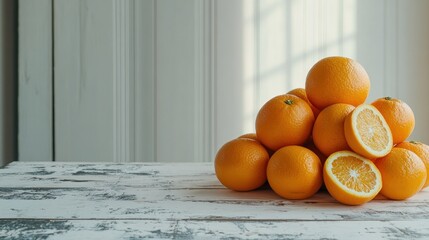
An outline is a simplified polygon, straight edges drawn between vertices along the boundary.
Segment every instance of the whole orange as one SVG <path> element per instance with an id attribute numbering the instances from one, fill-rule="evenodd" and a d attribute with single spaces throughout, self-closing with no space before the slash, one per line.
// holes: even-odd
<path id="1" fill-rule="evenodd" d="M 327 156 L 322 153 L 317 147 L 314 143 L 313 139 L 311 138 L 302 146 L 306 148 L 307 148 L 316 154 L 319 158 L 323 166 L 327 158 Z"/>
<path id="2" fill-rule="evenodd" d="M 248 134 L 244 134 L 238 137 L 239 138 L 245 138 L 252 139 L 256 141 L 258 141 L 256 133 L 246 133 Z"/>
<path id="3" fill-rule="evenodd" d="M 246 133 L 248 134 L 244 134 L 238 137 L 239 138 L 245 138 L 252 139 L 259 142 L 260 144 L 260 142 L 257 137 L 256 133 Z M 264 146 L 266 149 L 270 157 L 274 152 L 274 151 L 265 146 Z"/>
<path id="4" fill-rule="evenodd" d="M 268 164 L 267 171 L 267 176 L 269 184 L 274 191 L 283 198 L 290 199 L 304 199 L 310 197 L 316 193 L 321 186 L 323 181 L 322 172 L 322 165 L 317 155 L 308 149 L 300 146 L 287 146 L 278 150 L 271 158 Z"/>
<path id="5" fill-rule="evenodd" d="M 379 98 L 371 104 L 376 107 L 380 112 L 383 116 L 389 126 L 391 130 L 394 144 L 400 143 L 408 138 L 411 134 L 414 128 L 415 124 L 415 119 L 414 114 L 411 108 L 404 102 L 399 99 L 388 97 L 383 98 Z"/>
<path id="6" fill-rule="evenodd" d="M 419 156 L 425 165 L 428 175 L 429 173 L 429 146 L 423 143 L 414 141 L 409 141 L 411 142 L 403 142 L 396 145 L 395 147 L 407 149 L 413 152 L 418 156 Z M 429 184 L 429 176 L 428 176 L 424 185 L 423 184 L 423 188 L 426 188 Z"/>
<path id="7" fill-rule="evenodd" d="M 310 107 L 306 102 L 306 101 L 294 95 L 288 94 L 276 96 L 263 105 L 257 115 L 256 122 L 256 133 L 258 138 L 262 144 L 273 150 L 276 150 L 282 147 L 290 145 L 301 145 L 309 138 L 314 122 L 314 116 Z"/>
<path id="8" fill-rule="evenodd" d="M 412 196 L 421 190 L 426 181 L 427 175 L 426 167 L 421 159 L 413 152 L 407 149 L 394 147 L 389 154 L 382 158 L 376 160 L 375 163 L 381 174 L 383 185 L 381 190 L 381 194 L 388 198 L 396 200 L 403 200 Z"/>
<path id="9" fill-rule="evenodd" d="M 307 96 L 306 92 L 304 88 L 297 88 L 288 92 L 287 94 L 291 94 L 299 97 L 307 102 L 311 108 L 313 112 L 315 118 L 317 118 L 318 114 L 319 114 L 320 110 L 316 108 L 313 104 L 311 104 L 307 97 Z"/>
<path id="10" fill-rule="evenodd" d="M 215 172 L 218 179 L 224 186 L 230 189 L 238 191 L 248 191 L 253 190 L 263 185 L 267 181 L 266 172 L 267 165 L 269 158 L 269 156 L 265 148 L 255 140 L 243 138 L 237 138 L 223 145 L 219 150 L 215 158 Z"/>
<path id="11" fill-rule="evenodd" d="M 309 101 L 317 108 L 321 110 L 330 105 L 337 103 L 346 103 L 355 106 L 364 103 L 369 93 L 370 87 L 370 82 L 368 74 L 362 66 L 357 62 L 351 59 L 344 57 L 327 57 L 317 62 L 310 70 L 307 75 L 305 88 Z"/>
<path id="12" fill-rule="evenodd" d="M 352 112 L 355 107 L 349 104 L 337 103 L 339 104 L 334 104 L 322 110 L 317 118 L 313 127 L 313 132 L 312 134 L 313 140 L 318 149 L 326 156 L 328 156 L 335 152 L 342 150 L 349 150 L 350 148 L 347 143 L 344 131 L 344 121 L 348 114 Z"/>
<path id="13" fill-rule="evenodd" d="M 323 168 L 324 165 L 326 161 L 327 157 L 318 149 L 314 143 L 312 138 L 311 138 L 302 146 L 306 148 L 307 148 L 317 155 L 321 162 Z M 321 190 L 326 190 L 326 188 L 323 182 L 322 181 L 322 185 L 320 189 Z"/>

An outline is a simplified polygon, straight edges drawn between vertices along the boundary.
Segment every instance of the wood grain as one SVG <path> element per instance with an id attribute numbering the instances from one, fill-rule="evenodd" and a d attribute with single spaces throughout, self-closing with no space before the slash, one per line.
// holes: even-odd
<path id="1" fill-rule="evenodd" d="M 186 239 L 195 238 L 294 239 L 327 238 L 331 239 L 371 237 L 371 239 L 399 239 L 404 238 L 423 239 L 429 237 L 429 191 L 425 190 L 405 201 L 391 201 L 379 196 L 371 202 L 361 206 L 353 207 L 340 204 L 323 191 L 308 199 L 299 201 L 291 201 L 280 198 L 266 186 L 251 192 L 236 192 L 226 189 L 219 183 L 214 174 L 212 163 L 172 163 L 168 164 L 156 163 L 132 164 L 29 163 L 15 162 L 0 170 L 0 237 L 8 239 L 31 238 L 74 239 L 81 233 L 88 239 L 104 238 L 109 239 L 131 239 L 140 237 L 161 239 L 170 238 Z"/>
<path id="2" fill-rule="evenodd" d="M 345 239 L 424 239 L 429 237 L 428 220 L 418 222 L 412 221 L 367 221 L 363 222 L 349 221 L 302 221 L 298 222 L 276 221 L 255 222 L 251 221 L 181 221 L 169 220 L 165 221 L 153 220 L 102 220 L 98 221 L 90 220 L 40 220 L 28 219 L 26 220 L 0 220 L 0 238 L 5 239 L 19 239 L 24 237 L 31 239 L 78 239 L 82 237 L 86 239 L 165 239 Z"/>

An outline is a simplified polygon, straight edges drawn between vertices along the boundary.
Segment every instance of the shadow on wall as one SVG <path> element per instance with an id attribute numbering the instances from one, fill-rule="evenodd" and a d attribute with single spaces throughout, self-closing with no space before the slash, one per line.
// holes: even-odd
<path id="1" fill-rule="evenodd" d="M 2 116 L 0 119 L 0 166 L 2 166 L 17 159 L 17 132 L 16 128 L 17 112 L 17 46 L 17 1 L 11 0 L 4 0 L 0 2 L 0 35 L 1 33 L 0 55 L 0 112 Z"/>

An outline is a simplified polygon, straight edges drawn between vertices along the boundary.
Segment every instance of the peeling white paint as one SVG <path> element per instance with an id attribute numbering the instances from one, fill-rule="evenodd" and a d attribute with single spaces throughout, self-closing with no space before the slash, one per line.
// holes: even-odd
<path id="1" fill-rule="evenodd" d="M 429 193 L 426 189 L 407 201 L 390 201 L 380 196 L 365 205 L 354 207 L 343 205 L 337 202 L 326 192 L 320 192 L 307 200 L 291 201 L 280 198 L 267 187 L 251 192 L 235 192 L 224 188 L 217 180 L 211 163 L 184 163 L 164 164 L 156 163 L 134 164 L 97 164 L 47 163 L 23 163 L 15 162 L 0 170 L 0 238 L 13 239 L 42 237 L 48 239 L 75 239 L 82 235 L 87 239 L 131 239 L 141 237 L 161 239 L 218 238 L 237 237 L 247 239 L 294 239 L 329 238 L 335 239 L 347 237 L 351 239 L 368 237 L 379 239 L 405 238 L 420 239 L 429 238 Z"/>

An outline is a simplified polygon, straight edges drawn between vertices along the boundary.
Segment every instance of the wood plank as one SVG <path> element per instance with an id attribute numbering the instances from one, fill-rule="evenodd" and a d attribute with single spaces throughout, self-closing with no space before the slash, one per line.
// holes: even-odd
<path id="1" fill-rule="evenodd" d="M 339 204 L 324 191 L 306 200 L 298 201 L 291 201 L 280 198 L 267 188 L 251 192 L 234 192 L 222 187 L 214 175 L 212 165 L 207 163 L 201 164 L 184 163 L 168 164 L 151 163 L 141 164 L 63 164 L 55 163 L 33 164 L 14 163 L 0 170 L 0 217 L 5 218 L 38 218 L 57 219 L 80 218 L 121 219 L 126 218 L 149 219 L 191 219 L 206 220 L 213 219 L 234 220 L 241 219 L 270 221 L 275 220 L 338 220 L 371 221 L 375 220 L 386 221 L 398 219 L 407 220 L 429 219 L 429 191 L 426 189 L 407 201 L 390 201 L 381 197 L 363 206 L 352 207 Z"/>
<path id="2" fill-rule="evenodd" d="M 29 163 L 13 163 L 0 170 L 0 236 L 8 239 L 27 238 L 72 239 L 83 232 L 87 239 L 110 239 L 142 237 L 162 239 L 167 238 L 234 238 L 238 237 L 246 239 L 298 239 L 327 238 L 331 239 L 367 237 L 381 239 L 404 238 L 423 239 L 429 237 L 429 191 L 426 189 L 407 201 L 392 201 L 379 197 L 375 200 L 362 206 L 353 207 L 339 204 L 325 192 L 321 192 L 306 200 L 298 201 L 291 201 L 280 198 L 268 188 L 250 192 L 234 192 L 222 187 L 214 176 L 212 163 L 175 163 L 171 164 L 149 163 L 133 164 Z"/>
<path id="3" fill-rule="evenodd" d="M 53 105 L 52 98 L 52 0 L 46 0 L 34 1 L 28 0 L 19 0 L 19 74 L 18 87 L 19 91 L 18 100 L 18 113 L 19 117 L 18 122 L 18 137 L 19 161 L 53 161 L 53 130 L 52 111 Z"/>
<path id="4" fill-rule="evenodd" d="M 386 221 L 399 219 L 419 221 L 429 218 L 429 209 L 428 202 L 398 201 L 383 201 L 375 200 L 362 206 L 354 207 L 342 205 L 332 200 L 323 202 L 312 200 L 318 198 L 329 198 L 321 195 L 302 201 L 291 201 L 280 199 L 271 192 L 271 199 L 245 199 L 246 195 L 242 196 L 233 195 L 235 199 L 222 200 L 216 197 L 207 200 L 208 196 L 224 195 L 219 190 L 205 191 L 181 191 L 187 196 L 181 196 L 174 191 L 164 190 L 164 192 L 144 189 L 131 191 L 116 189 L 111 190 L 103 189 L 77 189 L 67 188 L 38 189 L 30 190 L 19 187 L 15 190 L 3 188 L 1 189 L 3 196 L 0 200 L 0 210 L 1 218 L 19 218 L 70 219 L 74 218 L 81 219 L 158 219 L 162 220 L 173 219 L 184 220 L 188 219 L 203 220 L 215 219 L 227 221 L 241 219 L 268 221 L 281 220 L 297 221 L 308 220 L 327 220 Z M 208 194 L 206 198 L 199 196 L 203 194 Z"/>
<path id="5" fill-rule="evenodd" d="M 22 238 L 31 239 L 77 239 L 84 235 L 86 239 L 138 239 L 142 238 L 167 239 L 233 239 L 237 238 L 244 239 L 365 239 L 427 239 L 429 235 L 429 220 L 415 221 L 329 221 L 301 221 L 297 222 L 281 221 L 215 221 L 181 221 L 169 220 L 165 221 L 153 220 L 50 220 L 27 219 L 25 220 L 0 220 L 0 236 L 4 239 L 18 239 Z"/>

